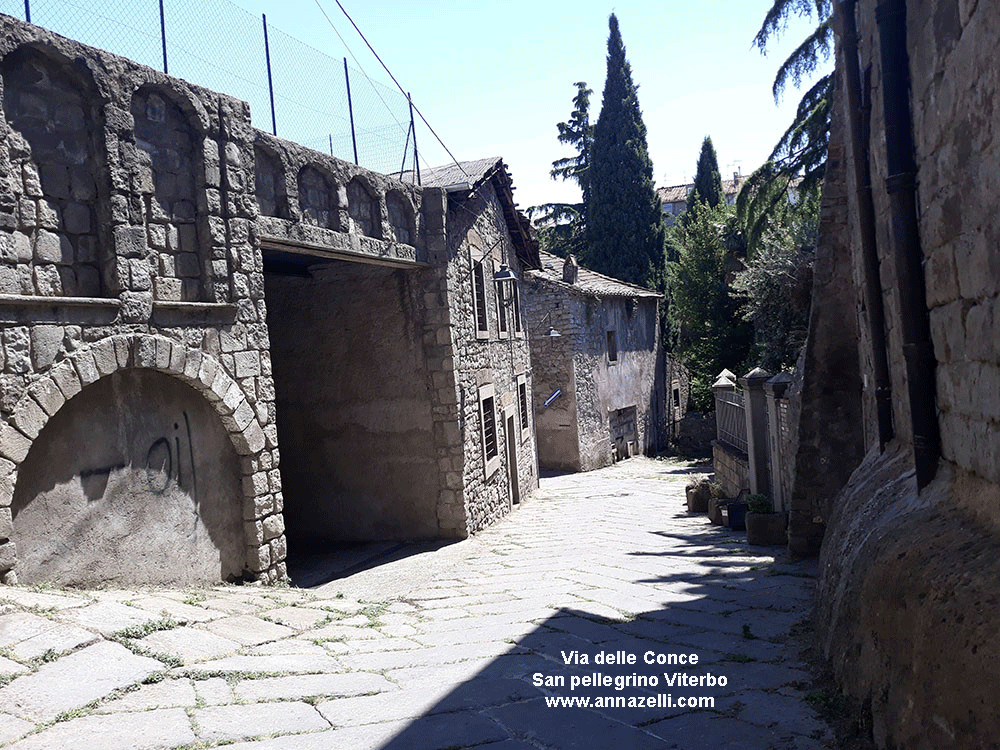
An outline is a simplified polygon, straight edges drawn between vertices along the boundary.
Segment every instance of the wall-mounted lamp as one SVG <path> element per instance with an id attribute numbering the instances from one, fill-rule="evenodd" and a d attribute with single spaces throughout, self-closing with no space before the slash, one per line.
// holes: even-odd
<path id="1" fill-rule="evenodd" d="M 551 339 L 557 337 L 561 337 L 561 335 L 554 327 L 550 327 L 548 332 L 544 335 Z M 544 324 L 547 320 L 551 322 L 552 310 L 544 316 L 540 322 L 543 324 L 540 328 L 544 328 Z"/>
<path id="2" fill-rule="evenodd" d="M 504 307 L 509 307 L 514 304 L 515 300 L 514 291 L 518 278 L 505 262 L 499 270 L 494 273 L 493 278 L 494 282 L 497 286 L 500 300 Z"/>

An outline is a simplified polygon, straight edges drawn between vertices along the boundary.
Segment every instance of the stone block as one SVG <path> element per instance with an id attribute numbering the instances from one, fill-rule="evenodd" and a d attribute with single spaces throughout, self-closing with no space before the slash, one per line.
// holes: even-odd
<path id="1" fill-rule="evenodd" d="M 143 258 L 147 251 L 146 231 L 143 226 L 116 226 L 113 233 L 115 248 L 115 255 L 124 258 Z"/>
<path id="2" fill-rule="evenodd" d="M 33 279 L 35 291 L 38 295 L 45 296 L 59 296 L 63 294 L 62 280 L 57 266 L 53 265 L 36 265 L 33 270 Z"/>
<path id="3" fill-rule="evenodd" d="M 55 231 L 59 230 L 61 226 L 61 211 L 57 203 L 43 198 L 37 202 L 38 213 L 37 216 L 38 226 L 47 229 Z"/>
<path id="4" fill-rule="evenodd" d="M 26 456 L 31 446 L 31 440 L 10 424 L 0 424 L 0 456 L 8 459 L 12 461 L 16 464 L 20 464 Z"/>
<path id="5" fill-rule="evenodd" d="M 136 259 L 129 259 L 128 263 L 130 286 L 133 291 L 148 291 L 152 289 L 152 276 L 149 264 L 143 257 Z"/>
<path id="6" fill-rule="evenodd" d="M 232 414 L 232 419 L 236 426 L 237 431 L 242 432 L 252 423 L 256 421 L 256 414 L 253 408 L 244 400 Z"/>
<path id="7" fill-rule="evenodd" d="M 275 447 L 277 443 L 276 430 L 274 432 L 274 445 L 269 445 L 272 441 L 270 435 L 265 439 L 265 432 L 256 420 L 252 420 L 248 426 L 239 434 L 243 437 L 240 442 L 244 445 L 249 453 L 258 453 L 266 447 Z M 267 428 L 271 429 L 272 425 Z"/>
<path id="8" fill-rule="evenodd" d="M 153 295 L 149 292 L 126 291 L 120 295 L 120 321 L 124 323 L 148 323 L 152 314 L 153 302 Z"/>
<path id="9" fill-rule="evenodd" d="M 260 375 L 260 361 L 259 356 L 256 351 L 241 351 L 234 354 L 235 373 L 237 378 L 252 377 L 256 377 Z"/>
<path id="10" fill-rule="evenodd" d="M 287 553 L 287 544 L 286 537 L 282 535 L 270 541 L 270 555 L 272 564 L 285 560 Z"/>
<path id="11" fill-rule="evenodd" d="M 64 235 L 42 229 L 37 232 L 34 242 L 34 259 L 41 263 L 72 263 L 74 259 L 74 251 L 69 238 Z"/>
<path id="12" fill-rule="evenodd" d="M 243 478 L 243 490 L 245 495 L 249 497 L 268 494 L 269 489 L 268 473 L 264 472 L 257 472 Z"/>
<path id="13" fill-rule="evenodd" d="M 181 279 L 166 277 L 158 277 L 154 278 L 154 296 L 156 300 L 173 301 L 181 301 L 183 298 L 183 287 Z"/>
<path id="14" fill-rule="evenodd" d="M 266 541 L 263 523 L 258 520 L 244 520 L 244 531 L 247 545 L 253 545 L 258 547 Z"/>
<path id="15" fill-rule="evenodd" d="M 73 359 L 73 362 L 76 367 L 79 378 L 82 385 L 87 385 L 97 381 L 100 377 L 100 373 L 96 365 L 92 352 L 88 350 L 79 352 Z"/>
<path id="16" fill-rule="evenodd" d="M 79 393 L 82 387 L 80 378 L 76 370 L 70 362 L 63 362 L 53 368 L 50 373 L 50 377 L 52 381 L 59 389 L 67 400 Z"/>
<path id="17" fill-rule="evenodd" d="M 0 294 L 21 294 L 21 287 L 20 275 L 16 266 L 4 264 L 0 266 Z"/>
<path id="18" fill-rule="evenodd" d="M 95 364 L 99 373 L 103 376 L 109 375 L 118 369 L 117 354 L 115 350 L 114 343 L 110 338 L 106 338 L 94 345 L 90 350 L 93 356 Z"/>
<path id="19" fill-rule="evenodd" d="M 63 394 L 56 384 L 50 379 L 45 378 L 35 383 L 28 389 L 29 394 L 35 399 L 47 415 L 51 416 L 57 412 L 65 402 L 65 398 Z"/>
<path id="20" fill-rule="evenodd" d="M 275 514 L 265 518 L 262 524 L 264 539 L 269 541 L 274 539 L 283 534 L 285 529 L 282 514 Z M 282 554 L 280 559 L 284 559 Z"/>
<path id="21" fill-rule="evenodd" d="M 63 222 L 64 228 L 67 233 L 78 235 L 83 235 L 90 234 L 92 230 L 91 215 L 90 208 L 85 204 L 73 202 L 67 205 L 63 213 Z"/>
<path id="22" fill-rule="evenodd" d="M 264 544 L 258 547 L 251 547 L 248 556 L 248 565 L 253 572 L 258 573 L 265 571 L 271 566 L 271 549 L 269 544 Z"/>

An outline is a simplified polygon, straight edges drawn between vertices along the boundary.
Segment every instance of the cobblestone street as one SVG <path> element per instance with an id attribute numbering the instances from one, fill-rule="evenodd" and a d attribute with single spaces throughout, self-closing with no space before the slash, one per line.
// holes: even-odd
<path id="1" fill-rule="evenodd" d="M 15 748 L 122 748 L 227 747 L 233 749 L 489 748 L 493 750 L 540 748 L 774 748 L 806 750 L 833 747 L 833 735 L 804 698 L 812 689 L 795 626 L 808 616 L 816 563 L 787 561 L 781 548 L 749 548 L 742 533 L 731 532 L 685 512 L 683 487 L 697 474 L 685 464 L 639 458 L 600 471 L 542 479 L 541 490 L 509 517 L 472 539 L 414 554 L 389 554 L 386 562 L 310 588 L 221 587 L 201 590 L 90 591 L 2 588 L 0 626 L 0 742 Z M 548 707 L 545 698 L 625 698 L 623 707 Z M 691 709 L 676 705 L 680 697 L 713 697 L 715 707 Z M 696 666 L 645 662 L 695 654 Z M 652 706 L 628 707 L 629 698 Z"/>

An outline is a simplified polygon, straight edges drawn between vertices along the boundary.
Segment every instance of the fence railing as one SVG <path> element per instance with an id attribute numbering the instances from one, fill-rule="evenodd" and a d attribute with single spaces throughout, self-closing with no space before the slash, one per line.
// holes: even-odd
<path id="1" fill-rule="evenodd" d="M 346 58 L 332 58 L 226 0 L 125 0 L 96 4 L 83 0 L 0 0 L 0 12 L 33 23 L 72 39 L 120 55 L 199 85 L 249 102 L 254 127 L 385 174 L 412 168 L 415 157 L 409 100 L 398 90 L 369 79 L 364 73 L 348 65 Z"/>
<path id="2" fill-rule="evenodd" d="M 791 434 L 790 402 L 786 392 L 792 379 L 786 372 L 773 376 L 757 368 L 738 380 L 727 370 L 722 372 L 714 386 L 716 413 L 717 441 L 721 446 L 735 451 L 739 462 L 745 466 L 745 487 L 734 488 L 767 495 L 772 501 L 776 510 L 787 509 L 791 497 L 795 448 Z"/>
<path id="3" fill-rule="evenodd" d="M 716 389 L 716 415 L 717 439 L 726 443 L 743 453 L 747 454 L 746 421 L 743 394 L 740 390 L 725 391 Z"/>

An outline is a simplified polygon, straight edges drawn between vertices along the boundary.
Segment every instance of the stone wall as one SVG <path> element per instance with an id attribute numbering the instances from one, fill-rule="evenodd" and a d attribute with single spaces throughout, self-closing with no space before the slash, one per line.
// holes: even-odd
<path id="1" fill-rule="evenodd" d="M 722 486 L 725 497 L 733 498 L 738 496 L 742 490 L 750 490 L 748 455 L 719 440 L 712 440 L 712 455 L 715 480 Z"/>
<path id="2" fill-rule="evenodd" d="M 0 132 L 0 294 L 0 475 L 0 569 L 12 581 L 19 569 L 17 549 L 24 549 L 24 575 L 32 580 L 49 576 L 32 550 L 56 514 L 54 493 L 77 482 L 94 508 L 107 508 L 100 521 L 106 528 L 80 538 L 80 546 L 118 537 L 111 520 L 124 496 L 144 486 L 167 505 L 130 521 L 153 526 L 183 549 L 193 531 L 174 528 L 181 511 L 207 527 L 227 529 L 211 536 L 216 562 L 188 575 L 174 569 L 175 579 L 249 577 L 273 580 L 284 576 L 285 545 L 260 254 L 250 237 L 256 208 L 252 192 L 253 138 L 247 105 L 4 17 L 0 42 L 4 118 Z M 119 382 L 156 380 L 151 369 L 185 382 L 182 412 L 193 415 L 200 397 L 218 424 L 210 430 L 203 415 L 192 425 L 193 445 L 173 408 L 149 406 L 149 423 L 123 416 L 136 402 L 118 399 Z M 217 499 L 228 515 L 220 521 L 204 494 L 210 487 L 207 468 L 196 491 L 183 473 L 206 459 L 200 452 L 218 445 L 222 434 L 232 446 L 236 476 L 218 480 L 226 488 Z M 63 407 L 92 415 L 93 454 L 73 449 L 76 421 L 61 417 Z M 62 582 L 93 582 L 84 558 L 76 558 L 76 572 L 52 574 Z M 233 550 L 232 525 L 240 528 L 238 550 Z M 74 460 L 46 464 L 64 451 Z M 71 489 L 72 503 L 82 510 L 80 493 Z M 23 485 L 17 480 L 23 463 L 27 479 Z"/>
<path id="3" fill-rule="evenodd" d="M 994 707 L 1000 652 L 995 636 L 995 604 L 1000 594 L 996 549 L 1000 546 L 1000 478 L 996 434 L 1000 416 L 997 299 L 1000 289 L 997 249 L 1000 229 L 994 204 L 999 182 L 996 102 L 1000 73 L 981 66 L 1000 42 L 1000 6 L 997 2 L 955 3 L 938 0 L 905 2 L 910 102 L 917 169 L 916 205 L 936 377 L 936 395 L 942 454 L 934 480 L 919 490 L 914 473 L 914 442 L 904 356 L 897 256 L 887 220 L 875 223 L 886 319 L 895 437 L 882 452 L 872 440 L 874 414 L 866 393 L 863 429 L 869 452 L 833 503 L 823 544 L 817 621 L 823 649 L 846 692 L 861 704 L 878 747 L 907 748 L 987 747 L 995 743 L 1000 727 Z M 861 70 L 871 69 L 872 112 L 869 151 L 876 216 L 889 217 L 882 89 L 885 83 L 874 0 L 859 2 L 858 22 Z M 861 277 L 857 207 L 852 202 L 848 239 L 856 279 Z M 810 336 L 830 335 L 843 326 L 843 318 L 833 315 L 810 331 Z M 859 373 L 869 388 L 874 376 L 863 340 Z M 867 310 L 860 310 L 861 331 L 868 329 Z"/>
<path id="4" fill-rule="evenodd" d="M 492 275 L 506 263 L 520 279 L 524 273 L 517 258 L 493 180 L 487 180 L 467 197 L 449 197 L 447 216 L 447 267 L 446 292 L 449 302 L 451 356 L 450 360 L 455 404 L 443 404 L 440 408 L 456 414 L 457 419 L 437 427 L 459 441 L 450 455 L 442 455 L 442 468 L 446 467 L 446 489 L 455 505 L 448 518 L 459 518 L 458 502 L 463 503 L 465 523 L 464 533 L 474 533 L 492 523 L 510 511 L 515 498 L 523 498 L 538 486 L 533 414 L 525 414 L 529 429 L 522 432 L 518 379 L 525 383 L 526 394 L 532 393 L 532 375 L 524 323 L 515 321 L 513 305 L 500 304 Z M 498 461 L 489 459 L 484 449 L 481 398 L 493 387 Z M 477 332 L 474 264 L 483 263 L 486 321 L 485 334 Z M 508 441 L 517 460 L 515 488 L 507 454 Z M 501 332 L 499 315 L 507 316 L 506 332 Z M 513 416 L 514 432 L 508 431 L 508 416 Z M 441 502 L 441 513 L 449 513 L 447 502 Z"/>
<path id="5" fill-rule="evenodd" d="M 587 471 L 611 464 L 615 457 L 626 458 L 631 443 L 633 452 L 651 454 L 660 448 L 666 429 L 665 363 L 660 345 L 656 297 L 599 296 L 547 280 L 543 274 L 534 274 L 526 291 L 525 312 L 530 331 L 540 466 L 553 469 Z M 544 404 L 557 388 L 562 392 L 548 406 Z M 548 335 L 553 328 L 560 334 L 557 338 Z M 610 343 L 609 332 L 614 332 L 614 344 Z M 685 387 L 677 377 L 679 390 Z"/>

